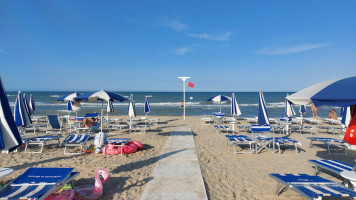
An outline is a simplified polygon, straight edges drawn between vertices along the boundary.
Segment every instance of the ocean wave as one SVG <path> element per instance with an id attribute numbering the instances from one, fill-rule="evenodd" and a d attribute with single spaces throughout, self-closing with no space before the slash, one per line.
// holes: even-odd
<path id="1" fill-rule="evenodd" d="M 51 97 L 56 98 L 60 97 L 60 95 L 48 95 Z"/>
<path id="2" fill-rule="evenodd" d="M 7 95 L 8 97 L 11 96 L 18 96 L 16 95 Z"/>

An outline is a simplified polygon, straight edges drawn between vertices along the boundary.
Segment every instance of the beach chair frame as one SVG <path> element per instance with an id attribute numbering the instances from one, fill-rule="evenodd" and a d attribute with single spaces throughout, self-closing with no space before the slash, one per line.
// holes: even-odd
<path id="1" fill-rule="evenodd" d="M 62 130 L 63 127 L 64 129 L 62 122 L 59 122 L 59 115 L 48 115 L 48 120 L 46 130 L 46 134 L 51 133 L 60 134 Z M 50 128 L 51 126 L 51 130 Z"/>
<path id="2" fill-rule="evenodd" d="M 314 165 L 315 175 L 317 175 L 320 173 L 321 169 L 337 174 L 338 177 L 342 171 L 355 171 L 355 166 L 350 165 L 346 163 L 336 160 L 309 160 L 307 161 Z"/>
<path id="3" fill-rule="evenodd" d="M 24 152 L 27 153 L 42 153 L 43 151 L 44 145 L 46 145 L 48 141 L 56 140 L 58 141 L 58 145 L 60 145 L 60 138 L 62 137 L 56 136 L 42 136 L 38 137 L 25 139 L 24 144 L 25 142 L 25 148 Z M 28 146 L 31 145 L 38 145 L 40 146 L 40 150 L 38 151 L 28 151 Z"/>
<path id="4" fill-rule="evenodd" d="M 237 154 L 242 154 L 246 153 L 253 154 L 254 152 L 254 145 L 256 145 L 256 142 L 249 137 L 244 135 L 225 135 L 225 136 L 227 139 L 227 145 L 229 145 L 229 142 L 233 147 L 233 151 L 234 155 Z M 236 150 L 236 146 L 239 146 L 242 150 L 243 148 L 241 147 L 246 145 L 250 145 L 249 146 L 250 151 L 248 152 L 238 151 Z"/>
<path id="5" fill-rule="evenodd" d="M 329 155 L 343 155 L 347 156 L 348 152 L 348 147 L 344 141 L 341 141 L 333 138 L 329 138 L 313 137 L 308 137 L 306 138 L 310 139 L 310 147 L 314 147 L 315 145 L 314 146 L 313 142 L 319 142 L 323 143 L 326 147 Z M 333 153 L 331 152 L 332 146 L 339 147 L 343 146 L 344 148 L 344 153 Z"/>

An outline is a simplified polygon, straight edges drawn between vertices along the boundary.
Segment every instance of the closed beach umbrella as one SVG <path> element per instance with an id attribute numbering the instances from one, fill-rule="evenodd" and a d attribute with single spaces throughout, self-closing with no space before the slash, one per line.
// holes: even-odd
<path id="1" fill-rule="evenodd" d="M 219 95 L 212 97 L 206 100 L 208 101 L 219 102 L 220 106 L 220 113 L 221 111 L 221 102 L 223 101 L 227 101 L 231 100 L 227 97 L 222 95 Z"/>
<path id="2" fill-rule="evenodd" d="M 67 106 L 67 110 L 70 111 L 72 111 L 72 104 L 71 100 L 68 100 Z"/>
<path id="3" fill-rule="evenodd" d="M 233 116 L 237 116 L 241 115 L 241 112 L 237 103 L 236 97 L 234 93 L 232 93 L 231 108 L 231 115 Z"/>
<path id="4" fill-rule="evenodd" d="M 30 117 L 32 114 L 29 104 L 29 101 L 28 103 L 26 95 L 24 92 L 23 96 L 24 104 L 27 112 Z"/>
<path id="5" fill-rule="evenodd" d="M 1 78 L 0 79 L 0 150 L 7 151 L 12 151 L 14 150 L 21 145 L 22 145 L 22 140 L 20 136 L 20 134 L 17 128 L 11 111 L 6 93 L 2 83 Z"/>
<path id="6" fill-rule="evenodd" d="M 292 106 L 292 103 L 286 99 L 285 102 L 285 112 L 287 117 L 289 118 L 294 116 L 295 114 L 295 112 Z"/>
<path id="7" fill-rule="evenodd" d="M 306 106 L 304 105 L 300 105 L 299 110 L 300 115 L 301 113 L 301 118 L 305 112 L 306 114 Z"/>
<path id="8" fill-rule="evenodd" d="M 107 109 L 107 113 L 115 112 L 114 111 L 114 109 L 112 100 L 110 100 L 109 102 L 108 100 Z"/>
<path id="9" fill-rule="evenodd" d="M 347 107 L 346 107 L 342 109 L 342 118 L 341 123 L 345 125 L 347 128 L 351 120 L 351 116 L 355 115 L 356 113 L 356 105 L 351 106 Z"/>
<path id="10" fill-rule="evenodd" d="M 35 104 L 32 94 L 30 95 L 29 104 L 30 108 L 32 112 L 33 114 L 35 110 L 36 110 L 35 105 Z"/>
<path id="11" fill-rule="evenodd" d="M 127 100 L 127 99 L 118 94 L 106 91 L 102 89 L 102 90 L 95 92 L 88 93 L 80 95 L 74 98 L 75 101 L 82 101 L 91 102 L 102 101 L 101 116 L 101 133 L 102 131 L 102 125 L 103 119 L 102 121 L 103 113 L 103 107 L 104 109 L 103 103 L 104 101 L 108 101 L 107 102 L 116 100 L 121 102 Z"/>
<path id="12" fill-rule="evenodd" d="M 258 121 L 259 125 L 268 125 L 270 124 L 267 111 L 266 106 L 266 105 L 263 94 L 262 90 L 260 90 L 259 95 L 259 99 L 258 116 Z"/>
<path id="13" fill-rule="evenodd" d="M 146 114 L 146 116 L 148 112 L 149 113 L 151 111 L 150 106 L 148 99 L 148 96 L 146 96 L 145 99 L 144 111 Z"/>
<path id="14" fill-rule="evenodd" d="M 135 104 L 133 96 L 133 94 L 131 94 L 129 102 L 128 115 L 130 118 L 131 119 L 132 117 L 136 117 Z"/>
<path id="15" fill-rule="evenodd" d="M 31 119 L 26 110 L 26 109 L 21 91 L 19 91 L 15 102 L 14 111 L 15 124 L 18 126 L 20 126 L 24 127 L 28 126 L 33 123 L 32 122 Z"/>
<path id="16" fill-rule="evenodd" d="M 356 94 L 354 91 L 356 87 L 356 76 L 352 77 L 346 78 L 341 79 L 328 81 L 316 84 L 304 89 L 297 92 L 286 98 L 294 104 L 303 105 L 308 105 L 312 103 L 317 107 L 324 105 L 330 106 L 347 107 L 351 105 L 356 105 Z"/>

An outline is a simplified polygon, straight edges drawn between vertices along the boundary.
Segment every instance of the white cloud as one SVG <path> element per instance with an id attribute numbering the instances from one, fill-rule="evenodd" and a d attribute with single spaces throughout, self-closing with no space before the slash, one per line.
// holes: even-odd
<path id="1" fill-rule="evenodd" d="M 327 43 L 311 44 L 306 43 L 304 44 L 296 45 L 284 47 L 272 47 L 264 48 L 257 50 L 258 55 L 259 54 L 268 55 L 277 55 L 294 53 L 306 51 L 323 47 L 331 45 L 329 44 L 331 43 Z"/>
<path id="2" fill-rule="evenodd" d="M 178 48 L 174 50 L 174 54 L 177 55 L 183 55 L 192 50 L 192 48 L 190 47 L 181 47 L 183 48 Z"/>
<path id="3" fill-rule="evenodd" d="M 210 40 L 214 40 L 219 41 L 228 40 L 229 38 L 232 34 L 232 32 L 227 32 L 223 34 L 209 34 L 205 33 L 199 34 L 187 33 L 188 36 L 196 38 Z"/>
<path id="4" fill-rule="evenodd" d="M 163 25 L 171 28 L 177 31 L 180 31 L 189 29 L 189 27 L 185 24 L 177 20 L 172 20 L 168 21 L 164 23 L 163 24 Z"/>

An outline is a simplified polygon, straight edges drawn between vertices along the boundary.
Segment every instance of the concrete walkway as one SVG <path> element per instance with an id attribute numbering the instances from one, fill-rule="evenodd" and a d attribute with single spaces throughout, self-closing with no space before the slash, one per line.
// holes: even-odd
<path id="1" fill-rule="evenodd" d="M 165 147 L 153 172 L 151 181 L 149 181 L 141 198 L 141 200 L 171 200 L 175 199 L 180 200 L 186 199 L 193 200 L 207 200 L 206 192 L 197 156 L 195 150 L 195 145 L 191 129 L 184 127 L 180 127 L 172 131 L 168 139 Z"/>

